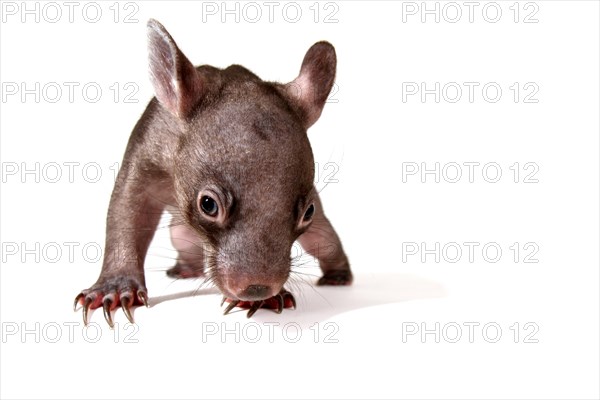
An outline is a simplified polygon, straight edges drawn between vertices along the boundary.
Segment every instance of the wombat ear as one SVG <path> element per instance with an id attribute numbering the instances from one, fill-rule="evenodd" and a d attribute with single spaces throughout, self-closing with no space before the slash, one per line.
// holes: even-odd
<path id="1" fill-rule="evenodd" d="M 180 50 L 164 26 L 154 19 L 150 19 L 148 23 L 149 59 L 150 78 L 154 88 L 156 97 L 163 106 L 176 116 L 183 119 L 187 118 L 200 99 L 202 93 L 203 85 L 200 75 L 192 64 Z"/>
<path id="2" fill-rule="evenodd" d="M 320 116 L 323 108 L 334 82 L 336 71 L 336 65 L 337 61 L 334 47 L 329 43 L 325 41 L 315 43 L 307 52 L 302 64 L 299 76 L 293 81 L 285 85 L 286 92 L 293 98 L 300 109 L 307 128 L 314 124 Z"/>

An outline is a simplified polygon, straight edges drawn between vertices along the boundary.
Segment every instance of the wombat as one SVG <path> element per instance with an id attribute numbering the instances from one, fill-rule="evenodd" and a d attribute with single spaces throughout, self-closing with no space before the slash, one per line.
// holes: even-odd
<path id="1" fill-rule="evenodd" d="M 206 65 L 194 67 L 159 22 L 151 19 L 148 23 L 150 75 L 156 97 L 152 99 L 131 134 L 111 198 L 108 212 L 105 253 L 101 273 L 96 283 L 76 296 L 75 305 L 82 304 L 84 324 L 88 321 L 88 310 L 102 307 L 108 324 L 113 327 L 112 312 L 120 306 L 132 324 L 131 306 L 149 305 L 144 273 L 144 259 L 162 213 L 166 209 L 173 214 L 171 240 L 178 253 L 177 264 L 167 272 L 170 277 L 203 277 L 218 288 L 229 303 L 225 313 L 237 306 L 248 308 L 248 318 L 260 308 L 273 308 L 277 312 L 296 305 L 292 294 L 283 288 L 291 272 L 291 249 L 296 239 L 308 253 L 318 258 L 323 275 L 318 281 L 318 285 L 350 285 L 353 279 L 349 264 L 337 234 L 326 217 L 314 184 L 314 159 L 306 130 L 318 120 L 334 82 L 336 67 L 336 52 L 329 42 L 317 42 L 306 52 L 298 78 L 286 84 L 264 81 L 242 66 L 234 65 L 221 69 Z"/>

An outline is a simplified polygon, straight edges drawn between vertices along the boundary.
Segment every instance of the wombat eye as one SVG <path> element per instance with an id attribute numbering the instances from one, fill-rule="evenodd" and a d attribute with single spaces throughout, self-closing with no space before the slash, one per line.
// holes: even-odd
<path id="1" fill-rule="evenodd" d="M 315 209 L 314 204 L 311 204 L 307 209 L 304 215 L 303 220 L 303 221 L 307 221 L 311 220 L 314 214 Z"/>
<path id="2" fill-rule="evenodd" d="M 208 215 L 211 216 L 216 216 L 218 212 L 218 206 L 215 200 L 209 196 L 204 195 L 206 196 L 202 196 L 200 203 L 202 211 Z"/>

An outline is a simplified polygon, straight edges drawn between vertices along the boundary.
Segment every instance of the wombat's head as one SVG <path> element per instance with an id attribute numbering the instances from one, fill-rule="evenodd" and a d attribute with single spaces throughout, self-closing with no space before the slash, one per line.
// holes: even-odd
<path id="1" fill-rule="evenodd" d="M 306 52 L 298 78 L 287 84 L 265 82 L 243 67 L 234 65 L 223 70 L 207 66 L 195 68 L 180 50 L 163 26 L 152 19 L 149 23 L 150 66 L 151 76 L 158 102 L 169 112 L 170 124 L 177 125 L 176 133 L 179 137 L 175 151 L 173 173 L 177 202 L 186 223 L 201 233 L 207 242 L 206 263 L 211 278 L 228 298 L 243 300 L 261 300 L 277 294 L 289 277 L 291 247 L 300 234 L 307 230 L 316 211 L 316 194 L 313 186 L 314 162 L 306 131 L 319 117 L 333 84 L 336 66 L 335 49 L 327 42 L 318 42 Z"/>

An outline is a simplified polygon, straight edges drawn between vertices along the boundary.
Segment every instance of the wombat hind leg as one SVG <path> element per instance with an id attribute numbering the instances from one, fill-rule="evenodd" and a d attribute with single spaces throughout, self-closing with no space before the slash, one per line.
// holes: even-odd
<path id="1" fill-rule="evenodd" d="M 204 277 L 204 252 L 201 237 L 189 227 L 185 225 L 173 225 L 170 230 L 172 244 L 178 253 L 176 265 L 167 271 L 167 275 L 172 278 L 182 279 Z"/>
<path id="2" fill-rule="evenodd" d="M 176 279 L 184 279 L 193 278 L 204 277 L 204 269 L 202 264 L 196 264 L 198 263 L 191 264 L 178 262 L 174 267 L 170 268 L 167 272 L 167 276 Z"/>

